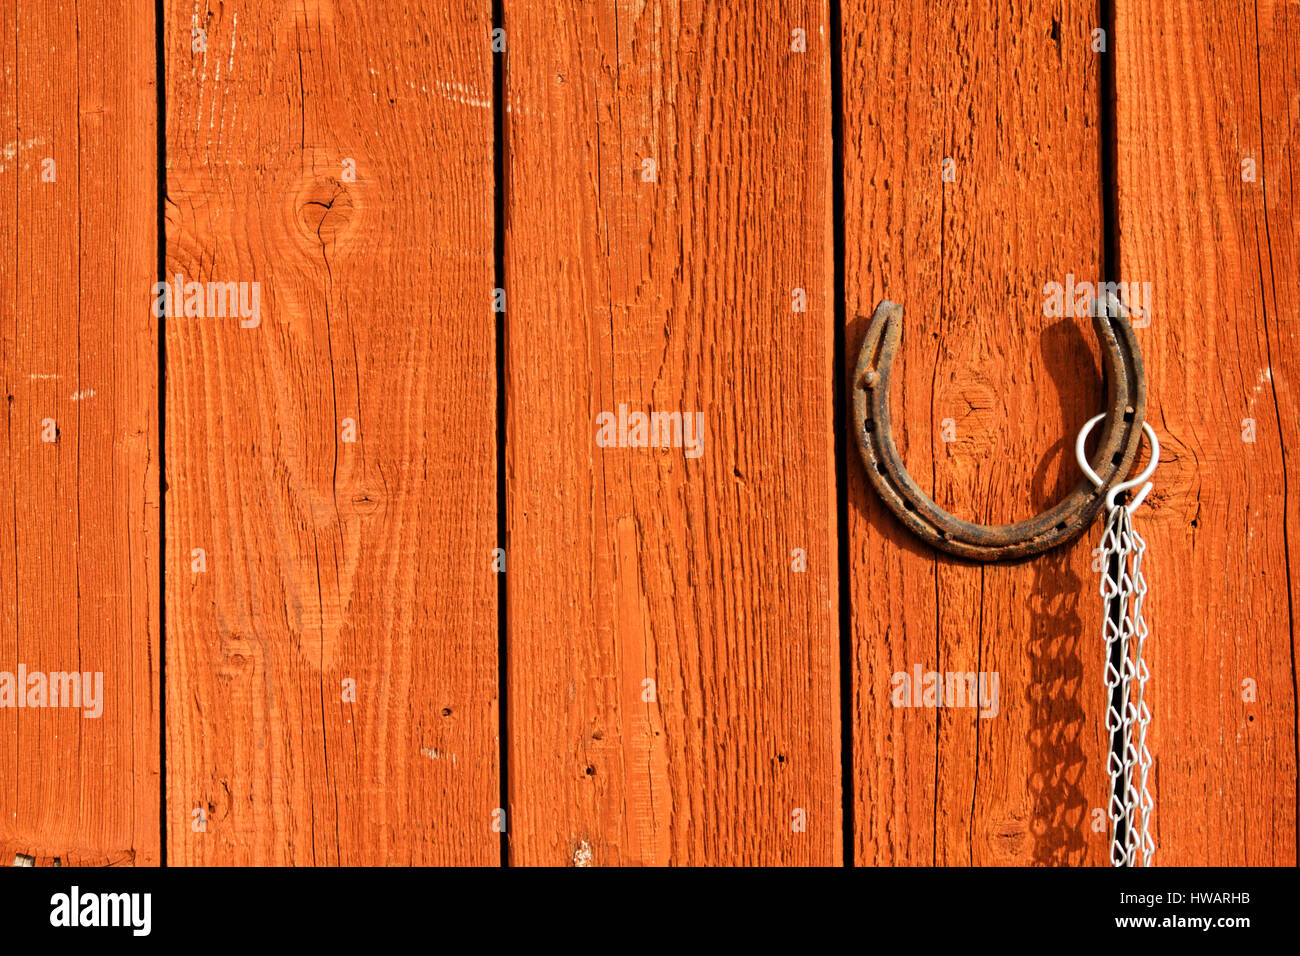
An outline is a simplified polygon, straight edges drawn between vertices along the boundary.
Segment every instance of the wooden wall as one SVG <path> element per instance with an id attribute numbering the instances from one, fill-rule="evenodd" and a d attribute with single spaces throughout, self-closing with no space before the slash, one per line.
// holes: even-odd
<path id="1" fill-rule="evenodd" d="M 0 0 L 0 525 L 0 670 L 103 672 L 103 713 L 0 706 L 0 861 L 73 864 L 1105 865 L 1102 610 L 1092 563 L 1101 530 L 1036 560 L 986 567 L 937 554 L 910 537 L 867 487 L 848 427 L 844 385 L 875 303 L 889 297 L 905 307 L 893 429 L 909 471 L 940 505 L 971 520 L 1003 524 L 1043 510 L 1074 484 L 1073 435 L 1105 397 L 1088 318 L 1045 313 L 1045 284 L 1124 279 L 1151 291 L 1138 333 L 1163 460 L 1135 524 L 1147 540 L 1157 862 L 1167 865 L 1296 863 L 1296 504 L 1298 275 L 1293 165 L 1300 119 L 1300 24 L 1294 4 L 1147 0 L 1018 3 L 749 0 L 198 3 L 58 5 Z M 892 675 L 912 669 L 998 673 L 998 713 L 893 706 Z M 155 281 L 257 284 L 253 315 L 153 314 Z M 603 421 L 679 412 L 683 441 L 649 448 Z"/>

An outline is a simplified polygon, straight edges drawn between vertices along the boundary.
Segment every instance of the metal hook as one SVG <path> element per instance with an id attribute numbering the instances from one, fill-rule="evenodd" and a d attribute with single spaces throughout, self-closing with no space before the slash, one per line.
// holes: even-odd
<path id="1" fill-rule="evenodd" d="M 1150 461 L 1142 473 L 1135 478 L 1112 485 L 1106 496 L 1105 502 L 1108 509 L 1114 509 L 1119 494 L 1142 485 L 1141 490 L 1127 507 L 1130 516 L 1139 507 L 1154 485 L 1149 480 L 1152 476 L 1159 462 L 1160 446 L 1156 434 L 1149 424 L 1143 421 L 1143 430 L 1151 447 Z M 1080 431 L 1075 446 L 1076 458 L 1081 469 L 1097 488 L 1102 486 L 1102 480 L 1087 461 L 1084 452 L 1084 446 L 1088 435 L 1096 423 L 1105 417 L 1105 412 L 1089 420 Z"/>
<path id="2" fill-rule="evenodd" d="M 1070 540 L 1087 528 L 1128 473 L 1137 455 L 1145 425 L 1145 386 L 1143 362 L 1129 321 L 1121 308 L 1094 309 L 1093 323 L 1100 345 L 1108 389 L 1108 411 L 1092 421 L 1106 420 L 1090 469 L 1063 501 L 1035 517 L 1009 525 L 982 525 L 960 520 L 941 508 L 914 483 L 902 462 L 892 436 L 889 397 L 890 374 L 901 336 L 902 306 L 882 300 L 873 315 L 851 383 L 854 432 L 865 464 L 867 476 L 886 505 L 908 528 L 932 546 L 963 557 L 983 561 L 1007 560 L 1037 554 Z M 1142 482 L 1150 475 L 1145 474 L 1134 481 Z"/>

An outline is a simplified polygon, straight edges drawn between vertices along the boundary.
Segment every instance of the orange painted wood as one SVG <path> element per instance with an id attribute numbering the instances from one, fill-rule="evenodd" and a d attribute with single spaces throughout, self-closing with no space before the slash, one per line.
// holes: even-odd
<path id="1" fill-rule="evenodd" d="M 488 864 L 499 860 L 500 837 L 491 827 L 499 798 L 496 580 L 490 565 L 495 539 L 495 362 L 493 320 L 493 131 L 489 4 L 422 2 L 396 7 L 358 2 L 205 5 L 193 23 L 191 4 L 170 1 L 167 11 L 168 272 L 196 282 L 261 282 L 260 325 L 244 328 L 239 318 L 171 318 L 167 324 L 167 785 L 169 862 L 185 864 Z M 205 551 L 206 571 L 195 573 L 195 548 Z M 206 51 L 195 50 L 195 29 L 206 31 Z"/>
<path id="2" fill-rule="evenodd" d="M 157 259 L 156 119 L 153 9 L 147 5 L 120 6 L 91 0 L 74 6 L 7 0 L 0 4 L 0 380 L 5 404 L 0 430 L 0 673 L 38 679 L 0 690 L 0 866 L 28 856 L 37 865 L 148 865 L 159 861 L 159 599 L 157 347 L 149 306 Z M 50 674 L 90 674 L 74 682 Z"/>
<path id="3" fill-rule="evenodd" d="M 1300 417 L 1295 386 L 1300 370 L 1300 252 L 1294 171 L 1300 125 L 1300 9 L 1282 2 L 1198 4 L 1116 0 L 1119 223 L 1124 278 L 1152 283 L 1154 302 L 1150 328 L 1143 330 L 1152 403 L 1150 416 L 1162 442 L 1162 462 L 1140 527 L 1149 544 L 1152 695 L 1158 861 L 1168 865 L 1296 865 L 1295 609 L 1300 597 L 1293 568 L 1300 530 L 1295 481 Z"/>
<path id="4" fill-rule="evenodd" d="M 838 863 L 841 847 L 836 524 L 832 419 L 833 339 L 829 28 L 825 3 L 589 3 L 537 4 L 507 0 L 507 130 L 509 783 L 511 812 L 510 860 L 519 864 Z M 697 458 L 680 447 L 601 447 L 597 416 L 635 412 L 703 414 L 705 440 Z M 791 50 L 795 29 L 805 30 L 807 52 Z M 794 311 L 796 288 L 806 295 L 806 311 Z"/>
<path id="5" fill-rule="evenodd" d="M 1065 549 L 1011 566 L 970 565 L 920 546 L 876 500 L 849 445 L 848 568 L 838 568 L 833 363 L 853 366 L 870 311 L 884 297 L 905 305 L 903 354 L 895 375 L 895 435 L 911 473 L 946 509 L 981 522 L 1017 521 L 1052 504 L 1074 483 L 1073 435 L 1104 399 L 1088 318 L 1044 314 L 1046 283 L 1117 278 L 1151 285 L 1150 321 L 1138 329 L 1163 462 L 1136 525 L 1146 539 L 1158 864 L 1296 864 L 1295 460 L 1300 414 L 1294 388 L 1300 272 L 1292 168 L 1300 114 L 1295 5 L 1118 0 L 1105 54 L 1094 50 L 1097 10 L 1030 0 L 1013 8 L 846 0 L 842 12 L 846 355 L 834 354 L 830 13 L 825 2 L 505 2 L 508 617 L 500 635 L 492 549 L 497 545 L 492 5 L 423 0 L 396 10 L 358 0 L 167 5 L 160 25 L 149 8 L 0 1 L 0 613 L 0 672 L 103 672 L 103 710 L 0 706 L 0 865 L 281 864 L 496 864 L 501 754 L 508 758 L 510 862 L 564 865 L 838 863 L 843 857 L 839 668 L 851 669 L 853 857 L 859 864 L 1106 864 L 1101 608 L 1092 561 L 1101 526 Z M 257 320 L 183 313 L 165 319 L 166 395 L 159 395 L 154 301 L 157 203 L 166 202 L 168 274 L 184 281 L 261 284 Z M 894 706 L 894 675 L 916 669 L 997 673 L 997 713 Z M 603 447 L 600 415 L 621 411 L 703 415 L 700 456 L 679 447 Z M 1102 66 L 1114 65 L 1118 222 L 1103 221 Z M 166 197 L 157 193 L 155 29 L 166 44 Z M 838 654 L 840 570 L 849 580 L 851 658 Z M 163 554 L 158 491 L 162 461 L 168 485 Z M 509 738 L 499 740 L 499 696 L 509 690 Z M 507 641 L 507 687 L 498 686 L 498 641 Z M 1103 262 L 1109 227 L 1119 260 Z"/>
<path id="6" fill-rule="evenodd" d="M 904 305 L 904 332 L 893 384 L 894 435 L 911 476 L 943 507 L 965 519 L 994 525 L 1025 519 L 1061 500 L 1078 478 L 1072 447 L 1077 430 L 1105 401 L 1090 318 L 1045 315 L 1045 283 L 1102 278 L 1098 55 L 1091 50 L 1092 11 L 1038 0 L 996 9 L 976 1 L 944 5 L 851 0 L 843 4 L 844 170 L 846 255 L 847 367 L 854 365 L 872 310 L 885 297 Z M 849 523 L 852 610 L 855 860 L 861 865 L 1078 864 L 1103 862 L 1106 836 L 1091 829 L 1091 812 L 1106 802 L 1100 609 L 1089 553 L 1099 533 L 1026 563 L 984 566 L 951 558 L 922 545 L 887 511 L 866 483 L 857 449 L 850 446 Z M 930 671 L 998 675 L 997 711 L 894 706 L 894 674 Z"/>

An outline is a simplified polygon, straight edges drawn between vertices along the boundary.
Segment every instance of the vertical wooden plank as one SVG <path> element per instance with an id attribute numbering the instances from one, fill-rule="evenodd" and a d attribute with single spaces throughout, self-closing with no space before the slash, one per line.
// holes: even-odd
<path id="1" fill-rule="evenodd" d="M 5 403 L 0 478 L 0 812 L 0 864 L 25 855 L 40 865 L 156 865 L 159 853 L 157 350 L 149 297 L 156 266 L 156 113 L 153 9 L 145 4 L 125 8 L 97 1 L 61 6 L 9 0 L 0 5 L 0 358 Z"/>
<path id="2" fill-rule="evenodd" d="M 507 2 L 507 163 L 509 638 L 511 861 L 528 864 L 836 863 L 841 857 L 836 558 L 832 408 L 833 331 L 828 10 L 825 3 L 535 3 Z M 634 442 L 632 413 L 676 413 L 704 420 L 700 447 L 617 447 L 621 407 Z M 604 413 L 613 417 L 610 448 L 598 442 Z"/>
<path id="3" fill-rule="evenodd" d="M 847 365 L 853 366 L 875 303 L 888 297 L 905 308 L 901 363 L 893 374 L 894 435 L 912 477 L 943 507 L 968 520 L 999 524 L 1025 519 L 1057 502 L 1078 480 L 1072 449 L 1077 430 L 1105 401 L 1089 318 L 1047 315 L 1046 283 L 1102 279 L 1098 59 L 1092 48 L 1095 9 L 1035 0 L 1011 6 L 846 0 L 842 19 Z M 938 554 L 911 537 L 869 490 L 855 449 L 849 467 L 855 766 L 855 859 L 866 865 L 1080 863 L 1104 859 L 1104 837 L 1089 828 L 1089 810 L 1106 804 L 1099 617 L 1086 541 L 1018 565 L 980 566 Z M 997 675 L 997 705 L 980 708 L 895 707 L 895 692 L 918 671 Z"/>
<path id="4" fill-rule="evenodd" d="M 495 363 L 493 321 L 493 132 L 490 4 L 423 1 L 399 7 L 344 1 L 167 5 L 168 273 L 195 282 L 261 283 L 257 318 L 177 316 L 167 322 L 168 835 L 170 860 L 187 864 L 490 864 L 500 852 L 491 814 L 499 802 L 495 576 Z"/>
<path id="5" fill-rule="evenodd" d="M 1296 459 L 1300 430 L 1295 382 L 1300 371 L 1300 290 L 1294 174 L 1300 124 L 1300 9 L 1288 3 L 1190 5 L 1184 2 L 1116 0 L 1118 168 L 1121 256 L 1125 278 L 1151 283 L 1154 303 L 1146 353 L 1153 420 L 1162 441 L 1162 460 L 1141 527 L 1149 546 L 1150 611 L 1157 861 L 1166 865 L 1296 865 L 1296 795 L 1295 607 L 1300 596 L 1292 564 L 1297 549 Z"/>

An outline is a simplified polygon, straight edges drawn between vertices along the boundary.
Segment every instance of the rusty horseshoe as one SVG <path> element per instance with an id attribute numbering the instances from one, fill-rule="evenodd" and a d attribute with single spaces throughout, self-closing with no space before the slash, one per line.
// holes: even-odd
<path id="1" fill-rule="evenodd" d="M 985 562 L 1015 559 L 1037 554 L 1071 540 L 1087 528 L 1102 508 L 1108 493 L 1129 474 L 1142 440 L 1146 406 L 1146 392 L 1143 363 L 1131 325 L 1122 307 L 1094 308 L 1093 322 L 1100 344 L 1108 391 L 1108 406 L 1097 447 L 1090 460 L 1096 478 L 1083 477 L 1062 502 L 1032 518 L 1009 525 L 980 525 L 959 519 L 937 505 L 910 477 L 899 455 L 891 431 L 889 391 L 891 368 L 900 341 L 903 309 L 891 301 L 882 301 L 874 312 L 851 383 L 852 424 L 869 479 L 884 503 L 912 532 L 932 546 L 961 557 Z"/>

